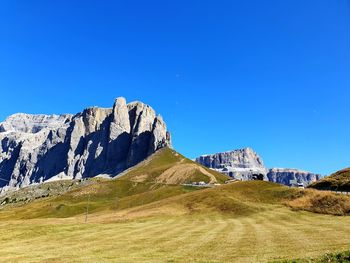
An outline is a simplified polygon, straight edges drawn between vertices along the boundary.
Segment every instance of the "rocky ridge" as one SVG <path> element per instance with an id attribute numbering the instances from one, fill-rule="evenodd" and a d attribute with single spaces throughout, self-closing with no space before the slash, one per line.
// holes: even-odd
<path id="1" fill-rule="evenodd" d="M 102 174 L 114 176 L 145 159 L 159 149 L 171 145 L 170 135 L 162 118 L 149 106 L 141 102 L 134 102 L 127 104 L 125 98 L 117 98 L 112 108 L 105 108 L 91 107 L 73 116 L 69 114 L 61 115 L 41 115 L 19 114 L 12 115 L 0 124 L 0 187 L 3 191 L 9 189 L 15 189 L 37 183 L 65 179 L 78 179 L 92 177 Z"/>

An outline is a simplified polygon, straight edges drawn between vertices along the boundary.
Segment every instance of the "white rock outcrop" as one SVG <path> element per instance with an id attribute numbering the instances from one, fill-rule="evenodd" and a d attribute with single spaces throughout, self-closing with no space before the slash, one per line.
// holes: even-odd
<path id="1" fill-rule="evenodd" d="M 75 115 L 45 115 L 15 114 L 7 118 L 4 122 L 0 123 L 0 187 L 2 191 L 12 188 L 18 188 L 58 178 L 66 178 L 76 179 L 96 176 L 100 174 L 107 174 L 114 176 L 143 160 L 162 147 L 171 146 L 170 135 L 162 118 L 149 106 L 141 102 L 135 102 L 127 104 L 125 98 L 117 98 L 112 108 L 102 108 L 94 107 L 86 109 L 82 112 Z"/>

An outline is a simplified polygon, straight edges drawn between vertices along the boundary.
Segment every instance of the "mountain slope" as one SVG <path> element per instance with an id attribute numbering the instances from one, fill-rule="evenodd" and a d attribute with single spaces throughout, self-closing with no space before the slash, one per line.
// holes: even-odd
<path id="1" fill-rule="evenodd" d="M 268 210 L 275 209 L 276 207 L 286 206 L 295 211 L 306 211 L 323 214 L 340 215 L 350 215 L 350 197 L 331 193 L 312 190 L 304 190 L 296 188 L 292 188 L 269 182 L 263 181 L 242 181 L 204 190 L 191 192 L 163 199 L 147 205 L 135 208 L 131 211 L 128 211 L 128 217 L 138 217 L 138 215 L 169 214 L 167 213 L 176 214 L 206 213 L 215 212 L 230 215 L 235 217 L 244 216 L 248 216 Z"/>
<path id="2" fill-rule="evenodd" d="M 310 185 L 310 188 L 313 188 L 321 190 L 345 191 L 350 191 L 350 168 L 346 168 L 335 173 L 316 182 Z"/>
<path id="3" fill-rule="evenodd" d="M 129 180 L 135 182 L 149 182 L 165 184 L 182 184 L 202 181 L 206 183 L 223 183 L 230 178 L 218 172 L 217 172 L 202 166 L 197 163 L 190 160 L 170 148 L 164 148 L 157 152 L 152 157 L 131 170 L 121 177 L 124 180 Z"/>

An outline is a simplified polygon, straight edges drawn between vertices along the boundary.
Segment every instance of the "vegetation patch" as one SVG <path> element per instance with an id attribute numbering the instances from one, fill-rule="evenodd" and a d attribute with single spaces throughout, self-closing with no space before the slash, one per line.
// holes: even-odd
<path id="1" fill-rule="evenodd" d="M 309 186 L 311 188 L 322 190 L 341 191 L 345 191 L 349 192 L 350 190 L 350 168 L 348 168 L 337 172 L 314 183 Z"/>
<path id="2" fill-rule="evenodd" d="M 295 259 L 293 260 L 278 261 L 274 261 L 274 263 L 350 263 L 350 251 L 344 251 L 346 252 L 333 253 L 329 253 L 324 255 L 324 256 L 317 258 Z"/>
<path id="3" fill-rule="evenodd" d="M 336 215 L 350 215 L 350 197 L 345 195 L 337 194 L 329 192 L 316 190 L 307 190 L 302 192 L 301 196 L 287 202 L 288 206 L 295 210 L 304 210 L 317 213 Z"/>

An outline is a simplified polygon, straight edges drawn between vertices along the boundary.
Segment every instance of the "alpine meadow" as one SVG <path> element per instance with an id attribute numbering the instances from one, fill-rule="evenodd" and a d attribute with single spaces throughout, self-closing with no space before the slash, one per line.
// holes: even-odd
<path id="1" fill-rule="evenodd" d="M 0 7 L 0 263 L 97 263 L 343 263 L 350 262 L 350 33 L 350 4 L 348 0 L 329 1 L 227 0 L 128 1 L 114 0 L 36 1 L 2 0 Z"/>

